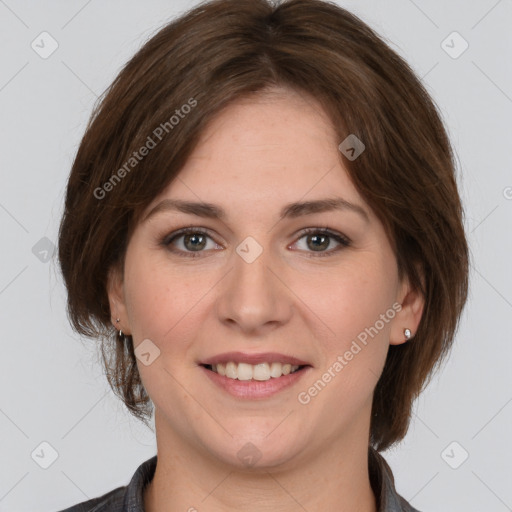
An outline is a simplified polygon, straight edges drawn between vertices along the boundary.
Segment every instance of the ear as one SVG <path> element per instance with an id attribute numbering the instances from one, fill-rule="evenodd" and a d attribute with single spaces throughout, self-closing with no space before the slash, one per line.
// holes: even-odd
<path id="1" fill-rule="evenodd" d="M 397 298 L 397 302 L 401 305 L 401 309 L 397 313 L 392 324 L 390 336 L 390 345 L 396 345 L 402 344 L 408 341 L 412 341 L 416 333 L 423 313 L 424 305 L 424 297 L 420 290 L 412 287 L 408 278 L 404 277 L 401 283 Z M 408 340 L 403 332 L 408 328 L 411 332 L 411 338 Z"/>
<path id="2" fill-rule="evenodd" d="M 117 330 L 121 330 L 125 335 L 131 335 L 128 319 L 126 304 L 124 296 L 124 284 L 121 270 L 117 267 L 111 267 L 108 273 L 107 282 L 107 294 L 108 294 L 112 323 Z M 119 318 L 119 322 L 115 321 Z"/>

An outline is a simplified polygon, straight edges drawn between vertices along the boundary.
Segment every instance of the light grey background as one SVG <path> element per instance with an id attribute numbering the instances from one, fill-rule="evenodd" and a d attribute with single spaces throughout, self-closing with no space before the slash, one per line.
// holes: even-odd
<path id="1" fill-rule="evenodd" d="M 153 432 L 131 417 L 109 389 L 92 342 L 81 343 L 69 326 L 65 313 L 65 293 L 54 258 L 44 263 L 49 244 L 45 237 L 55 244 L 66 181 L 73 158 L 95 100 L 110 83 L 127 59 L 164 23 L 196 3 L 188 1 L 45 1 L 0 0 L 0 226 L 1 232 L 0 309 L 2 333 L 0 367 L 0 511 L 55 511 L 127 484 L 138 464 L 157 453 Z M 510 119 L 512 114 L 512 2 L 508 0 L 449 1 L 399 0 L 339 1 L 340 5 L 349 8 L 383 35 L 420 75 L 439 106 L 454 143 L 461 169 L 461 189 L 467 213 L 466 224 L 473 256 L 471 297 L 450 359 L 437 374 L 416 405 L 411 428 L 404 442 L 384 454 L 394 471 L 398 491 L 421 511 L 503 512 L 512 509 L 511 431 L 512 419 L 511 341 L 512 273 L 510 269 L 512 196 Z M 45 30 L 58 42 L 58 49 L 44 60 L 30 45 Z M 31 456 L 43 450 L 49 463 L 50 448 L 40 443 L 49 442 L 59 457 L 45 470 Z M 462 55 L 452 58 L 465 44 L 452 35 L 442 48 L 441 43 L 455 30 L 470 46 Z M 462 458 L 466 450 L 470 457 L 456 469 Z"/>

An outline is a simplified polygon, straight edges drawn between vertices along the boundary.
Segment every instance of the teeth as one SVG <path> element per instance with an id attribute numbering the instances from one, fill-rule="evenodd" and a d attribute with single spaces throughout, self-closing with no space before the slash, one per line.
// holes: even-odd
<path id="1" fill-rule="evenodd" d="M 228 362 L 226 365 L 225 376 L 232 379 L 237 379 L 238 376 L 237 371 L 237 365 L 233 362 Z"/>
<path id="2" fill-rule="evenodd" d="M 280 377 L 282 374 L 282 364 L 277 362 L 273 362 L 270 367 L 270 376 L 274 378 Z"/>
<path id="3" fill-rule="evenodd" d="M 253 368 L 251 365 L 244 363 L 239 363 L 238 366 L 237 370 L 237 374 L 238 380 L 251 380 L 253 377 Z"/>
<path id="4" fill-rule="evenodd" d="M 226 375 L 226 369 L 225 365 L 216 365 L 216 370 L 219 375 L 224 376 Z"/>
<path id="5" fill-rule="evenodd" d="M 245 363 L 228 362 L 227 364 L 222 364 L 212 365 L 212 370 L 222 376 L 243 381 L 254 380 L 261 381 L 265 381 L 295 372 L 299 367 L 298 365 L 284 364 L 278 362 L 268 363 L 261 363 L 256 365 L 252 365 Z"/>
<path id="6" fill-rule="evenodd" d="M 268 363 L 262 363 L 260 364 L 254 365 L 252 368 L 253 377 L 251 377 L 255 380 L 262 381 L 270 380 L 271 376 L 270 368 Z"/>

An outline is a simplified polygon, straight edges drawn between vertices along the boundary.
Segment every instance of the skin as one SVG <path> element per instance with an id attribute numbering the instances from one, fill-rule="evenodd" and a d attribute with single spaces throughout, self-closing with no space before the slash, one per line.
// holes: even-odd
<path id="1" fill-rule="evenodd" d="M 231 104 L 215 118 L 179 175 L 148 207 L 147 213 L 164 198 L 211 202 L 225 208 L 228 217 L 221 221 L 173 211 L 162 211 L 139 223 L 128 244 L 123 277 L 113 270 L 109 279 L 110 307 L 119 329 L 133 337 L 135 347 L 148 338 L 161 352 L 149 366 L 136 361 L 145 387 L 155 406 L 158 462 L 155 475 L 144 496 L 146 511 L 295 511 L 300 509 L 375 512 L 377 508 L 368 473 L 367 456 L 372 396 L 390 344 L 405 343 L 404 327 L 415 333 L 423 309 L 422 297 L 399 279 L 395 256 L 383 227 L 349 179 L 331 122 L 315 100 L 288 90 L 279 89 Z M 213 384 L 197 362 L 227 351 L 279 352 L 301 358 L 312 366 L 297 384 L 269 398 L 257 400 L 234 398 Z M 297 393 L 307 390 L 350 347 L 353 340 L 397 302 L 402 308 L 307 405 L 298 402 Z M 368 218 L 350 210 L 323 212 L 292 219 L 279 220 L 280 209 L 289 202 L 339 197 L 364 209 Z M 167 247 L 162 241 L 170 234 L 188 225 L 208 230 L 207 245 L 198 254 L 182 235 Z M 332 238 L 315 251 L 314 234 L 302 235 L 301 228 L 327 228 L 352 240 L 347 248 Z M 235 250 L 248 235 L 254 238 L 264 251 L 254 262 L 248 264 Z M 262 457 L 250 468 L 236 456 L 238 451 L 250 441 Z M 197 257 L 193 258 L 171 252 L 172 248 Z"/>

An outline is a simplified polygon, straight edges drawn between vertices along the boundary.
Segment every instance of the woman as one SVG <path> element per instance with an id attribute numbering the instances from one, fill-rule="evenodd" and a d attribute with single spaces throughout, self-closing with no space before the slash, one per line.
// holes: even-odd
<path id="1" fill-rule="evenodd" d="M 450 144 L 434 103 L 406 63 L 358 18 L 335 5 L 318 0 L 291 0 L 274 7 L 265 0 L 221 0 L 205 3 L 163 28 L 125 66 L 96 109 L 79 149 L 69 179 L 59 242 L 59 258 L 68 293 L 68 313 L 77 332 L 100 340 L 107 376 L 112 387 L 135 416 L 147 422 L 154 411 L 158 455 L 140 465 L 129 485 L 66 510 L 125 511 L 327 510 L 376 512 L 416 510 L 397 493 L 390 468 L 379 453 L 401 439 L 407 432 L 412 404 L 452 342 L 467 293 L 468 254 Z"/>

